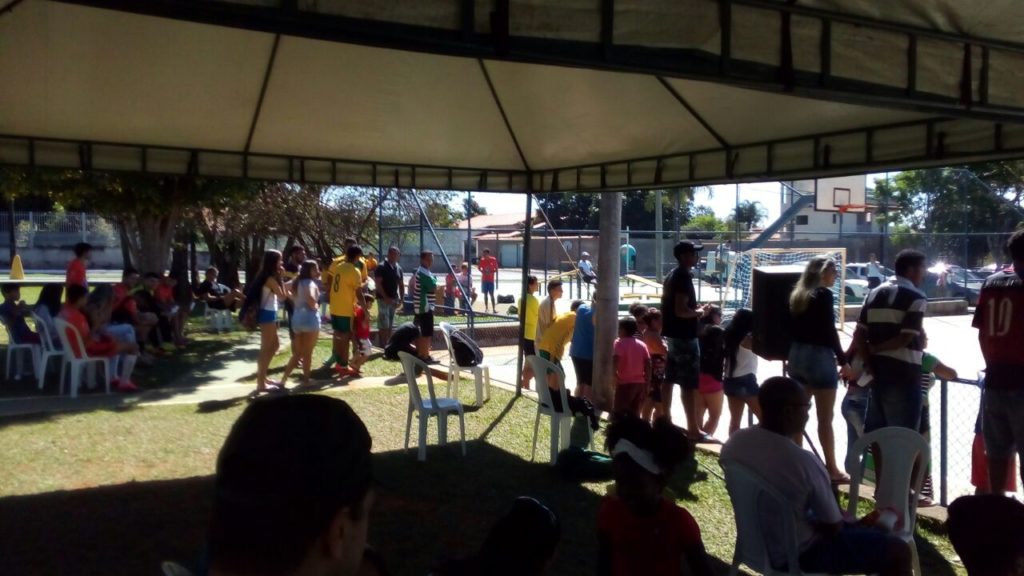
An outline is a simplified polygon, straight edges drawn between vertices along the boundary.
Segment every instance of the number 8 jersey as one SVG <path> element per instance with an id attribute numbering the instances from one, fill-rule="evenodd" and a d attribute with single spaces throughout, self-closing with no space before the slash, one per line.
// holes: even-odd
<path id="1" fill-rule="evenodd" d="M 978 329 L 981 349 L 987 365 L 985 381 L 986 387 L 1005 389 L 1024 389 L 1024 281 L 1010 268 L 990 276 L 983 285 L 973 321 L 973 326 Z"/>

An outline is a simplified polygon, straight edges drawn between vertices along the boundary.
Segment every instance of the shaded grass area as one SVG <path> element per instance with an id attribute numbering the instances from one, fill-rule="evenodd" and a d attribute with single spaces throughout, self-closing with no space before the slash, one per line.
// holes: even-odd
<path id="1" fill-rule="evenodd" d="M 122 411 L 102 411 L 0 420 L 0 517 L 0 526 L 17 526 L 0 539 L 0 563 L 3 574 L 155 574 L 160 560 L 173 558 L 190 564 L 200 556 L 210 507 L 211 482 L 217 451 L 243 405 L 226 403 L 220 410 L 191 405 L 141 407 Z M 483 408 L 466 412 L 468 455 L 463 459 L 456 442 L 444 447 L 436 446 L 436 427 L 431 423 L 427 462 L 416 462 L 414 450 L 403 451 L 407 392 L 402 386 L 345 391 L 337 395 L 350 403 L 370 429 L 374 443 L 376 476 L 380 483 L 377 504 L 371 515 L 371 541 L 384 555 L 396 575 L 422 575 L 442 555 L 468 553 L 480 545 L 491 523 L 502 514 L 516 495 L 533 495 L 550 505 L 563 519 L 563 539 L 549 573 L 586 576 L 595 572 L 597 507 L 609 481 L 578 482 L 565 479 L 546 463 L 548 428 L 542 423 L 537 462 L 529 462 L 535 402 L 497 389 Z M 716 567 L 723 575 L 732 554 L 734 534 L 732 511 L 715 457 L 701 453 L 674 477 L 671 488 L 699 522 L 708 551 L 717 558 Z M 920 545 L 925 574 L 955 574 L 943 557 L 949 546 L 937 535 L 925 533 Z M 458 426 L 451 421 L 448 439 L 457 440 Z"/>

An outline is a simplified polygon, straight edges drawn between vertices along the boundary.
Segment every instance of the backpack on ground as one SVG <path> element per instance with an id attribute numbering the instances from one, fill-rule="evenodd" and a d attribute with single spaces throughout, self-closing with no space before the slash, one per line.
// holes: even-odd
<path id="1" fill-rule="evenodd" d="M 462 332 L 454 328 L 450 334 L 455 361 L 458 366 L 467 367 L 479 365 L 483 360 L 483 355 L 482 351 L 476 343 Z"/>

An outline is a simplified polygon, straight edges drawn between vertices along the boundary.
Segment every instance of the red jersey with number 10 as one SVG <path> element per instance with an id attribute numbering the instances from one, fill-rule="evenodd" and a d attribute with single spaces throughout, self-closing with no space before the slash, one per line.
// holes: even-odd
<path id="1" fill-rule="evenodd" d="M 982 352 L 986 362 L 985 387 L 1006 389 L 1024 389 L 1024 281 L 1011 269 L 991 275 L 983 285 L 973 321 L 973 326 L 979 329 L 979 338 Z"/>

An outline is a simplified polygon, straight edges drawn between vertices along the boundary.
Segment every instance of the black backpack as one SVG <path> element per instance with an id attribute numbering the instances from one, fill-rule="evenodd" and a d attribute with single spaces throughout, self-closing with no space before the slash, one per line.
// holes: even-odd
<path id="1" fill-rule="evenodd" d="M 454 328 L 450 334 L 455 359 L 458 366 L 467 367 L 479 365 L 483 360 L 483 353 L 477 344 L 462 332 Z"/>

